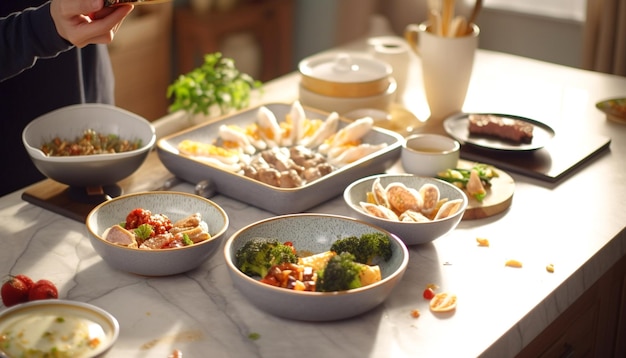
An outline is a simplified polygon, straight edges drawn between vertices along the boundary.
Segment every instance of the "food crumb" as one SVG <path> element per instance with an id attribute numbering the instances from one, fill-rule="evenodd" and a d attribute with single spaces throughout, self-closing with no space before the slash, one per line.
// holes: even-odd
<path id="1" fill-rule="evenodd" d="M 432 312 L 448 312 L 456 309 L 457 303 L 457 297 L 455 294 L 451 294 L 446 292 L 442 292 L 436 294 L 430 301 L 429 305 Z"/>
<path id="2" fill-rule="evenodd" d="M 167 357 L 170 358 L 183 358 L 183 352 L 178 349 L 174 349 L 174 351 Z"/>
<path id="3" fill-rule="evenodd" d="M 511 259 L 507 261 L 506 260 L 505 266 L 517 268 L 521 268 L 522 267 L 522 263 L 520 261 Z"/>
<path id="4" fill-rule="evenodd" d="M 413 309 L 411 312 L 411 316 L 414 318 L 418 318 L 420 315 L 420 313 L 418 309 Z"/>
<path id="5" fill-rule="evenodd" d="M 259 339 L 260 338 L 260 334 L 255 332 L 253 332 L 248 335 L 248 337 L 249 339 L 254 341 Z"/>
<path id="6" fill-rule="evenodd" d="M 476 240 L 478 244 L 478 246 L 485 247 L 489 247 L 489 240 L 487 238 L 477 237 Z"/>
<path id="7" fill-rule="evenodd" d="M 547 265 L 546 268 L 546 269 L 549 273 L 553 273 L 554 271 L 554 265 L 551 263 Z"/>

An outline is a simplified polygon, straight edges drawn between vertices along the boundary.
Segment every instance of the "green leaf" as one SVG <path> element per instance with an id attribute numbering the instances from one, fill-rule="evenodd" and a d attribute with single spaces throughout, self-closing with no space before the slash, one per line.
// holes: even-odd
<path id="1" fill-rule="evenodd" d="M 249 105 L 251 89 L 262 87 L 262 83 L 248 75 L 239 71 L 235 66 L 234 60 L 223 57 L 220 52 L 205 55 L 203 64 L 188 73 L 180 76 L 167 88 L 167 98 L 173 99 L 169 109 L 173 111 L 183 110 L 192 114 L 203 114 L 208 115 L 213 106 L 217 106 L 222 115 L 232 110 L 242 109 Z"/>
<path id="2" fill-rule="evenodd" d="M 187 233 L 183 233 L 182 243 L 186 246 L 189 246 L 194 244 L 194 243 L 189 237 Z"/>
<path id="3" fill-rule="evenodd" d="M 150 237 L 153 232 L 153 228 L 151 225 L 147 224 L 141 224 L 141 225 L 137 227 L 134 231 L 135 235 L 142 240 L 146 240 Z"/>

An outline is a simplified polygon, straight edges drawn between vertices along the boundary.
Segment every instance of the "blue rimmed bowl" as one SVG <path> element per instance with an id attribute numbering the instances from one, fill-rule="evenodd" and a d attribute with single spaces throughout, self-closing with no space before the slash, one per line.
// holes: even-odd
<path id="1" fill-rule="evenodd" d="M 362 221 L 347 217 L 325 214 L 310 214 L 293 214 L 274 217 L 250 224 L 233 234 L 225 243 L 224 254 L 230 276 L 235 286 L 253 305 L 266 312 L 284 318 L 307 321 L 330 321 L 339 320 L 355 316 L 371 310 L 385 301 L 402 278 L 406 270 L 409 257 L 407 248 L 396 236 L 381 228 Z M 291 241 L 298 252 L 320 253 L 329 250 L 333 242 L 342 237 L 355 236 L 379 232 L 391 237 L 392 255 L 391 260 L 379 262 L 382 276 L 381 281 L 360 288 L 337 292 L 320 292 L 298 291 L 273 286 L 262 282 L 241 272 L 236 265 L 235 253 L 249 240 L 259 237 L 276 239 L 282 242 Z"/>
<path id="2" fill-rule="evenodd" d="M 22 134 L 22 138 L 24 146 L 34 164 L 40 172 L 49 178 L 72 187 L 93 187 L 113 185 L 131 175 L 142 165 L 156 141 L 155 129 L 149 121 L 135 114 L 115 106 L 103 104 L 79 104 L 60 108 L 36 118 L 26 126 Z M 63 140 L 72 141 L 83 136 L 85 130 L 93 130 L 100 134 L 107 135 L 116 135 L 121 139 L 141 141 L 140 147 L 131 151 L 114 153 L 68 156 L 47 156 L 41 149 L 42 145 L 49 142 L 57 137 Z"/>
<path id="3" fill-rule="evenodd" d="M 88 215 L 86 219 L 86 226 L 89 232 L 90 241 L 94 249 L 108 265 L 118 270 L 148 276 L 162 276 L 178 274 L 191 270 L 203 264 L 220 245 L 229 224 L 229 219 L 225 211 L 218 205 L 212 201 L 193 194 L 178 192 L 145 192 L 124 195 L 104 202 L 94 208 Z M 149 250 L 127 247 L 114 244 L 102 238 L 102 234 L 110 227 L 125 221 L 128 213 L 137 208 L 150 210 L 154 214 L 165 214 L 173 222 L 199 212 L 202 218 L 207 224 L 211 238 L 193 245 L 175 248 Z"/>

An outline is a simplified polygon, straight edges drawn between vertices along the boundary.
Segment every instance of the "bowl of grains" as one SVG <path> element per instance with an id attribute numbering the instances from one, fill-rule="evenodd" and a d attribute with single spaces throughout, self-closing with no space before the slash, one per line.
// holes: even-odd
<path id="1" fill-rule="evenodd" d="M 37 169 L 48 178 L 72 187 L 99 187 L 113 185 L 131 175 L 143 164 L 156 140 L 155 130 L 149 121 L 133 113 L 111 105 L 99 104 L 79 104 L 61 108 L 38 117 L 26 126 L 22 135 L 24 146 Z"/>

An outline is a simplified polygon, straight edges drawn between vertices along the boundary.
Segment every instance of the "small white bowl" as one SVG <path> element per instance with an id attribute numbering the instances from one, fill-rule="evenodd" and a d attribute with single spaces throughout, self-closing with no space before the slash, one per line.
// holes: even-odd
<path id="1" fill-rule="evenodd" d="M 390 295 L 393 289 L 401 280 L 407 267 L 409 257 L 407 248 L 398 237 L 381 228 L 366 222 L 347 217 L 324 214 L 292 214 L 267 219 L 251 224 L 234 233 L 225 243 L 224 254 L 228 270 L 235 287 L 254 305 L 260 309 L 276 316 L 297 320 L 310 321 L 329 321 L 340 320 L 367 312 L 380 304 Z M 381 260 L 380 265 L 382 280 L 367 286 L 339 292 L 322 292 L 296 291 L 263 283 L 243 273 L 237 268 L 235 254 L 246 242 L 258 237 L 274 239 L 281 241 L 291 241 L 298 251 L 316 253 L 327 251 L 338 238 L 360 235 L 379 232 L 390 237 L 392 246 L 392 257 L 387 261 Z"/>
<path id="2" fill-rule="evenodd" d="M 33 301 L 13 306 L 0 313 L 0 335 L 9 340 L 19 339 L 15 336 L 20 335 L 19 342 L 4 341 L 0 347 L 0 356 L 16 357 L 24 355 L 37 356 L 36 351 L 49 354 L 55 349 L 57 354 L 79 358 L 102 357 L 109 351 L 118 338 L 120 327 L 115 317 L 101 308 L 82 302 L 54 299 Z M 85 345 L 84 339 L 92 340 L 99 343 L 93 346 Z M 68 333 L 62 335 L 61 330 Z M 46 332 L 60 332 L 56 334 Z"/>
<path id="3" fill-rule="evenodd" d="M 191 270 L 204 263 L 219 247 L 229 224 L 229 219 L 225 211 L 215 203 L 205 198 L 187 193 L 159 191 L 138 193 L 123 195 L 102 203 L 94 208 L 88 215 L 86 220 L 90 241 L 94 249 L 108 265 L 119 270 L 146 276 L 162 276 L 178 274 Z M 175 248 L 148 250 L 131 248 L 114 244 L 102 238 L 104 231 L 112 226 L 124 221 L 129 212 L 137 208 L 150 210 L 154 214 L 165 214 L 173 222 L 199 212 L 202 218 L 207 224 L 211 238 L 193 245 Z"/>
<path id="4" fill-rule="evenodd" d="M 401 155 L 401 162 L 405 172 L 421 176 L 435 177 L 438 173 L 447 169 L 456 168 L 460 157 L 460 143 L 452 138 L 446 136 L 434 134 L 415 134 L 406 138 L 402 146 Z"/>
<path id="5" fill-rule="evenodd" d="M 72 187 L 92 187 L 112 185 L 129 176 L 138 169 L 145 160 L 156 141 L 155 129 L 147 120 L 133 113 L 114 106 L 102 104 L 79 104 L 61 108 L 43 115 L 29 123 L 25 128 L 22 135 L 23 143 L 34 164 L 40 172 L 49 178 Z M 133 140 L 137 139 L 141 140 L 142 146 L 138 149 L 126 152 L 75 156 L 47 156 L 41 149 L 42 145 L 56 137 L 67 140 L 72 140 L 83 136 L 86 129 L 91 129 L 101 134 L 114 134 L 123 139 Z"/>
<path id="6" fill-rule="evenodd" d="M 344 200 L 356 218 L 378 226 L 396 235 L 407 245 L 417 245 L 431 242 L 455 229 L 461 220 L 468 204 L 467 196 L 456 186 L 438 179 L 407 174 L 381 174 L 367 177 L 356 181 L 348 186 L 344 192 Z M 395 220 L 379 218 L 365 212 L 360 206 L 360 202 L 367 202 L 368 192 L 372 192 L 373 182 L 378 179 L 385 188 L 391 183 L 403 183 L 406 187 L 418 190 L 426 183 L 435 185 L 439 189 L 440 197 L 450 200 L 462 199 L 461 207 L 452 215 L 446 218 L 427 222 L 404 222 Z"/>

